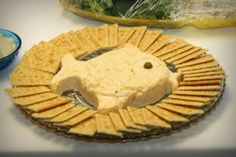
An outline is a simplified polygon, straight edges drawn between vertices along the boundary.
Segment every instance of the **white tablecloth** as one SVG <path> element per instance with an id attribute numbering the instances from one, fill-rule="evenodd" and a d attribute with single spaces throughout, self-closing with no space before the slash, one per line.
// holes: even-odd
<path id="1" fill-rule="evenodd" d="M 8 67 L 0 72 L 0 153 L 12 154 L 17 153 L 32 153 L 37 152 L 43 154 L 57 153 L 59 156 L 66 153 L 74 153 L 72 152 L 94 155 L 108 154 L 117 156 L 122 155 L 126 155 L 134 153 L 138 156 L 142 156 L 146 153 L 150 155 L 166 154 L 191 153 L 199 153 L 210 152 L 218 155 L 225 151 L 228 153 L 236 150 L 236 127 L 235 123 L 236 117 L 236 91 L 235 87 L 236 75 L 236 28 L 207 29 L 203 30 L 191 27 L 187 27 L 179 29 L 173 29 L 165 30 L 165 33 L 172 34 L 189 42 L 209 49 L 225 70 L 227 75 L 226 89 L 222 100 L 214 111 L 208 116 L 197 124 L 188 129 L 170 136 L 152 140 L 136 142 L 111 144 L 107 143 L 90 143 L 82 141 L 77 141 L 56 135 L 41 128 L 33 124 L 28 120 L 15 108 L 7 94 L 3 90 L 10 86 L 8 79 L 9 74 L 20 60 L 27 49 L 42 40 L 48 40 L 60 34 L 74 29 L 78 29 L 88 25 L 98 25 L 102 23 L 83 18 L 64 10 L 60 5 L 58 0 L 43 0 L 39 1 L 33 0 L 0 0 L 0 27 L 14 31 L 22 38 L 22 47 L 18 56 L 14 62 Z"/>

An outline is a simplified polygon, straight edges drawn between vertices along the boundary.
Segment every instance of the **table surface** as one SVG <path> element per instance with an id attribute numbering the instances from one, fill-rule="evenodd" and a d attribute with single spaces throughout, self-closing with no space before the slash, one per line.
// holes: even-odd
<path id="1" fill-rule="evenodd" d="M 22 38 L 22 47 L 19 54 L 14 62 L 8 67 L 0 72 L 0 153 L 6 153 L 37 152 L 46 153 L 61 152 L 62 154 L 68 152 L 78 152 L 86 154 L 88 153 L 97 155 L 100 154 L 126 154 L 135 153 L 140 156 L 144 153 L 155 154 L 166 152 L 182 152 L 187 151 L 202 152 L 210 150 L 219 152 L 225 150 L 236 150 L 236 125 L 233 123 L 236 118 L 236 92 L 235 88 L 236 74 L 234 70 L 236 67 L 235 55 L 236 43 L 236 27 L 232 28 L 208 29 L 203 30 L 191 27 L 187 27 L 179 29 L 167 29 L 165 32 L 176 36 L 196 45 L 206 48 L 210 51 L 224 68 L 228 77 L 227 78 L 225 91 L 222 99 L 214 111 L 203 120 L 190 128 L 178 133 L 165 137 L 144 141 L 125 143 L 101 143 L 77 141 L 56 135 L 41 128 L 33 124 L 28 120 L 15 108 L 7 94 L 3 90 L 11 85 L 8 80 L 9 74 L 20 60 L 23 55 L 33 44 L 37 44 L 42 40 L 48 40 L 64 32 L 81 28 L 89 25 L 92 26 L 101 24 L 101 22 L 94 21 L 80 17 L 63 9 L 60 5 L 58 0 L 43 0 L 39 1 L 33 0 L 0 0 L 0 27 L 14 31 Z"/>

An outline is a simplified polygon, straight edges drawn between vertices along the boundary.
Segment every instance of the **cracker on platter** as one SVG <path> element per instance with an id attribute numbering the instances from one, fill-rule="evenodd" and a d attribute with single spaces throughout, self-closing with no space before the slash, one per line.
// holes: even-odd
<path id="1" fill-rule="evenodd" d="M 221 67 L 219 66 L 211 68 L 198 69 L 196 70 L 186 71 L 182 72 L 182 74 L 186 75 L 195 74 L 206 73 L 210 72 L 214 72 L 223 71 Z"/>
<path id="2" fill-rule="evenodd" d="M 49 100 L 38 103 L 33 104 L 25 107 L 29 110 L 31 110 L 37 112 L 39 112 L 53 108 L 67 103 L 71 102 L 71 99 L 70 99 L 63 97 L 59 97 Z"/>
<path id="3" fill-rule="evenodd" d="M 5 90 L 13 99 L 14 103 L 18 104 L 33 120 L 38 119 L 43 125 L 47 124 L 61 131 L 66 135 L 93 136 L 96 138 L 107 138 L 112 139 L 111 135 L 116 137 L 113 139 L 125 139 L 128 137 L 147 137 L 152 131 L 156 135 L 164 134 L 182 123 L 189 124 L 192 118 L 198 117 L 205 113 L 207 107 L 211 107 L 221 94 L 226 76 L 222 67 L 220 67 L 212 55 L 207 53 L 208 50 L 193 45 L 181 39 L 178 39 L 171 35 L 163 34 L 162 30 L 157 30 L 147 29 L 146 26 L 128 27 L 121 27 L 116 24 L 109 25 L 105 24 L 100 26 L 90 27 L 64 33 L 61 34 L 49 41 L 42 41 L 28 50 L 24 55 L 22 60 L 18 66 L 14 69 L 10 75 L 10 82 L 14 87 Z M 57 95 L 52 93 L 49 87 L 53 76 L 57 73 L 61 65 L 61 60 L 64 55 L 68 53 L 72 54 L 77 59 L 81 59 L 95 52 L 103 53 L 106 50 L 121 47 L 127 43 L 137 46 L 142 51 L 149 53 L 168 63 L 181 73 L 181 80 L 178 84 L 178 88 L 158 103 L 139 108 L 130 106 L 106 113 L 95 110 L 82 106 L 81 102 L 74 104 L 71 98 Z"/>
<path id="4" fill-rule="evenodd" d="M 96 123 L 97 131 L 98 133 L 110 135 L 117 136 L 121 137 L 122 135 L 122 133 L 118 132 L 115 128 L 109 115 L 97 114 L 96 115 Z"/>
<path id="5" fill-rule="evenodd" d="M 13 101 L 16 104 L 26 106 L 24 105 L 29 105 L 45 101 L 58 97 L 58 95 L 53 93 L 47 92 L 48 93 L 43 93 L 35 95 L 27 96 L 18 98 L 14 98 Z"/>
<path id="6" fill-rule="evenodd" d="M 48 120 L 51 122 L 58 123 L 63 122 L 70 119 L 75 116 L 88 109 L 88 108 L 81 106 L 76 106 L 70 109 L 65 112 L 63 112 L 63 113 L 56 116 L 51 119 Z"/>
<path id="7" fill-rule="evenodd" d="M 207 103 L 210 102 L 214 99 L 216 98 L 214 97 L 206 97 L 196 96 L 192 96 L 178 95 L 174 95 L 172 94 L 167 97 L 177 99 L 181 100 L 185 100 L 196 101 Z"/>
<path id="8" fill-rule="evenodd" d="M 119 27 L 118 32 L 118 45 L 124 45 L 134 33 L 135 31 L 135 29 L 134 28 L 124 27 Z"/>
<path id="9" fill-rule="evenodd" d="M 20 97 L 33 95 L 38 94 L 49 92 L 50 92 L 50 89 L 45 86 L 35 86 L 31 87 L 24 87 L 8 88 L 4 90 L 12 97 L 15 98 Z"/>
<path id="10" fill-rule="evenodd" d="M 57 36 L 57 37 L 50 40 L 49 43 L 55 46 L 61 48 L 59 49 L 64 49 L 68 52 L 66 53 L 69 53 L 73 54 L 77 51 L 76 46 L 75 44 L 70 41 L 72 40 L 69 40 L 67 36 L 68 36 L 68 33 L 63 33 Z"/>
<path id="11" fill-rule="evenodd" d="M 118 46 L 118 27 L 119 29 L 118 24 L 113 24 L 108 26 L 108 31 L 109 45 L 110 47 L 114 47 Z"/>
<path id="12" fill-rule="evenodd" d="M 171 125 L 164 120 L 153 114 L 152 112 L 145 108 L 142 108 L 141 110 L 143 117 L 144 120 L 146 125 L 152 127 L 157 128 L 155 127 L 160 128 L 165 128 L 170 129 L 171 127 Z"/>
<path id="13" fill-rule="evenodd" d="M 205 63 L 195 65 L 187 67 L 178 68 L 178 71 L 188 71 L 200 69 L 209 68 L 217 67 L 218 65 L 218 64 L 215 60 L 213 61 L 212 61 Z"/>
<path id="14" fill-rule="evenodd" d="M 51 52 L 49 48 L 49 44 L 46 42 L 43 41 L 38 44 L 34 46 L 29 50 L 25 53 L 20 63 L 21 65 L 35 69 L 51 73 L 55 73 L 58 67 L 54 67 L 54 64 L 56 64 L 55 58 L 53 58 L 59 54 L 57 52 L 56 55 L 53 51 Z M 55 66 L 59 66 L 60 61 L 60 57 L 58 60 L 57 58 L 58 65 Z"/>
<path id="15" fill-rule="evenodd" d="M 108 29 L 108 25 L 106 24 L 103 25 L 94 27 L 91 32 L 91 36 L 92 35 L 96 38 L 99 43 L 100 47 L 100 49 L 105 49 L 109 47 L 109 42 Z"/>
<path id="16" fill-rule="evenodd" d="M 84 135 L 89 136 L 93 136 L 96 132 L 97 130 L 96 125 L 96 121 L 94 117 L 92 117 L 88 119 L 70 128 L 68 132 L 76 134 Z"/>
<path id="17" fill-rule="evenodd" d="M 196 59 L 197 58 L 205 55 L 207 50 L 203 49 L 202 50 L 196 51 L 189 55 L 180 59 L 181 60 L 177 60 L 172 63 L 173 64 L 177 66 L 180 65 L 178 64 L 183 64 L 189 62 L 193 59 Z M 207 62 L 208 61 L 205 61 L 201 63 Z M 192 64 L 194 64 L 193 62 Z M 175 67 L 177 68 L 179 67 Z"/>
<path id="18" fill-rule="evenodd" d="M 87 53 L 88 53 L 89 49 L 87 47 L 83 42 L 83 41 L 79 39 L 74 31 L 71 31 L 66 34 L 66 38 L 70 41 L 70 43 L 74 45 L 75 49 L 73 52 L 73 54 L 75 58 L 79 58 Z"/>
<path id="19" fill-rule="evenodd" d="M 127 109 L 134 123 L 138 125 L 142 125 L 145 126 L 145 123 L 142 116 L 142 111 L 138 108 L 133 107 L 129 106 L 128 105 Z"/>
<path id="20" fill-rule="evenodd" d="M 194 47 L 190 49 L 178 54 L 171 57 L 166 60 L 164 60 L 168 63 L 178 64 L 179 63 L 185 62 L 191 59 L 191 58 L 195 58 L 196 56 L 201 55 L 205 53 L 205 50 L 201 50 L 203 49 L 200 47 Z"/>
<path id="21" fill-rule="evenodd" d="M 182 54 L 187 51 L 194 48 L 194 46 L 190 44 L 187 45 L 176 50 L 170 52 L 164 55 L 157 57 L 160 58 L 162 60 L 167 61 L 167 59 L 169 59 L 178 55 Z"/>
<path id="22" fill-rule="evenodd" d="M 99 42 L 94 36 L 91 32 L 92 30 L 92 28 L 88 27 L 86 27 L 81 30 L 77 30 L 76 33 L 77 37 L 84 43 L 82 44 L 86 44 L 88 48 L 88 52 L 89 50 L 88 54 L 94 52 L 96 50 L 100 49 L 100 44 Z"/>
<path id="23" fill-rule="evenodd" d="M 221 88 L 221 86 L 219 85 L 208 85 L 206 86 L 181 86 L 177 89 L 180 90 L 193 90 L 196 91 L 194 90 L 199 91 L 205 91 L 220 90 Z"/>
<path id="24" fill-rule="evenodd" d="M 187 118 L 180 116 L 179 115 L 169 111 L 157 106 L 147 106 L 146 108 L 148 109 L 158 116 L 167 121 L 171 123 L 176 122 L 188 122 L 189 120 Z"/>
<path id="25" fill-rule="evenodd" d="M 161 35 L 162 31 L 163 30 L 146 30 L 141 41 L 138 46 L 138 48 L 142 51 L 146 51 L 151 44 Z"/>
<path id="26" fill-rule="evenodd" d="M 221 70 L 219 71 L 208 72 L 202 73 L 188 74 L 184 74 L 183 77 L 186 78 L 200 77 L 205 76 L 209 76 L 220 75 L 224 75 L 224 71 Z"/>
<path id="27" fill-rule="evenodd" d="M 70 103 L 57 107 L 41 112 L 35 113 L 34 112 L 31 116 L 35 118 L 41 118 L 45 119 L 52 118 L 70 109 L 75 106 L 73 103 Z"/>
<path id="28" fill-rule="evenodd" d="M 212 61 L 215 59 L 211 56 L 213 55 L 207 54 L 205 55 L 204 55 L 200 57 L 190 61 L 189 62 L 176 65 L 175 67 L 178 68 L 184 67 L 191 66 L 199 64 L 204 63 L 211 61 Z"/>
<path id="29" fill-rule="evenodd" d="M 221 84 L 222 80 L 216 79 L 214 80 L 210 80 L 196 81 L 185 81 L 179 82 L 179 85 L 182 86 L 191 86 L 206 85 L 217 85 Z"/>
<path id="30" fill-rule="evenodd" d="M 86 110 L 73 117 L 72 118 L 58 124 L 56 125 L 65 126 L 73 126 L 89 118 L 95 114 L 97 112 L 94 110 L 89 109 L 87 110 Z"/>
<path id="31" fill-rule="evenodd" d="M 154 56 L 158 56 L 157 57 L 167 54 L 172 51 L 176 50 L 185 46 L 189 44 L 185 41 L 180 39 L 175 39 L 177 40 L 170 43 L 164 47 L 160 49 L 154 53 Z"/>
<path id="32" fill-rule="evenodd" d="M 138 125 L 134 123 L 127 109 L 119 109 L 119 114 L 121 115 L 122 119 L 124 122 L 126 126 L 126 127 L 134 129 L 143 130 L 141 131 L 146 131 L 150 130 L 150 129 L 144 126 Z"/>
<path id="33" fill-rule="evenodd" d="M 19 86 L 28 86 L 45 85 L 49 85 L 53 76 L 53 74 L 41 71 L 27 67 L 19 65 L 10 73 L 9 79 L 12 85 Z"/>
<path id="34" fill-rule="evenodd" d="M 214 97 L 218 95 L 218 92 L 216 91 L 196 91 L 188 90 L 180 91 L 182 90 L 177 90 L 172 93 L 178 95 L 195 96 L 204 96 L 209 97 L 210 96 Z"/>
<path id="35" fill-rule="evenodd" d="M 186 78 L 186 77 L 182 80 L 185 81 L 200 81 L 204 80 L 202 81 L 209 80 L 222 80 L 226 77 L 225 76 L 221 74 L 219 75 L 205 76 L 196 77 L 192 77 Z"/>
<path id="36" fill-rule="evenodd" d="M 161 34 L 155 42 L 154 40 L 154 43 L 150 46 L 149 47 L 146 51 L 147 52 L 151 54 L 153 54 L 165 45 L 174 38 L 174 37 L 170 35 L 162 34 L 162 36 Z"/>
<path id="37" fill-rule="evenodd" d="M 202 107 L 208 105 L 207 103 L 203 102 L 196 101 L 182 100 L 172 98 L 169 98 L 165 99 L 161 102 L 169 104 L 174 104 L 183 106 L 196 107 Z"/>
<path id="38" fill-rule="evenodd" d="M 135 31 L 133 35 L 128 39 L 127 43 L 130 44 L 135 45 L 133 46 L 138 46 L 142 39 L 147 27 L 145 26 L 137 26 L 139 27 L 134 27 Z"/>
<path id="39" fill-rule="evenodd" d="M 141 130 L 129 128 L 126 127 L 119 113 L 113 112 L 109 112 L 109 115 L 112 121 L 114 126 L 116 129 L 116 130 L 124 132 L 140 133 L 141 133 Z"/>
<path id="40" fill-rule="evenodd" d="M 200 109 L 198 109 L 186 107 L 175 105 L 165 103 L 161 103 L 157 105 L 157 106 L 167 110 L 171 111 L 187 116 L 202 114 L 204 113 L 204 111 Z"/>

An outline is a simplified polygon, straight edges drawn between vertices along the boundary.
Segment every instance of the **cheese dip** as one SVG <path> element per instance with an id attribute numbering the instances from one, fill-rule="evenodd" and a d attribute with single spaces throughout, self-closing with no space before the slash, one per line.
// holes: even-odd
<path id="1" fill-rule="evenodd" d="M 13 39 L 12 38 L 4 37 L 2 33 L 0 33 L 0 59 L 5 57 L 12 53 L 16 48 L 16 45 Z"/>
<path id="2" fill-rule="evenodd" d="M 78 61 L 70 54 L 65 55 L 62 60 L 62 68 L 53 78 L 51 82 L 51 90 L 60 95 L 65 91 L 73 89 L 74 90 L 79 90 L 80 92 L 88 102 L 96 107 L 98 111 L 104 113 L 112 110 L 114 111 L 127 106 L 142 107 L 156 102 L 163 98 L 165 95 L 170 93 L 178 87 L 178 78 L 179 74 L 173 73 L 169 70 L 164 62 L 149 54 L 143 52 L 131 45 L 125 45 L 125 47 L 110 51 L 88 61 Z"/>

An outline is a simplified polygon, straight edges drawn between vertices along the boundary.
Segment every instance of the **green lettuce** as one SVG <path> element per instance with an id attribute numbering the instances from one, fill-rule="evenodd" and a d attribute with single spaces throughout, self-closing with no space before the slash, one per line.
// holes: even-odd
<path id="1" fill-rule="evenodd" d="M 173 11 L 178 5 L 179 0 L 68 0 L 69 2 L 75 6 L 88 11 L 99 14 L 103 14 L 107 15 L 116 16 L 128 18 L 152 18 L 163 19 L 167 19 L 171 18 L 171 15 Z"/>

